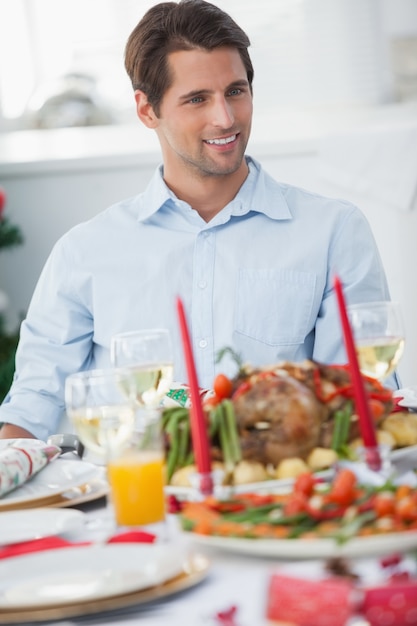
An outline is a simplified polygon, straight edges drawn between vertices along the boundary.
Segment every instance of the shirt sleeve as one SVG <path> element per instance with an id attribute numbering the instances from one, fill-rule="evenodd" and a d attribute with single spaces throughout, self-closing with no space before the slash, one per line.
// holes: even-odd
<path id="1" fill-rule="evenodd" d="M 334 276 L 337 274 L 342 282 L 345 298 L 348 305 L 363 302 L 389 300 L 390 294 L 382 261 L 372 232 L 368 222 L 363 214 L 353 205 L 337 225 L 330 248 L 326 286 L 315 330 L 315 341 L 313 358 L 320 362 L 345 364 L 347 361 L 338 307 L 333 285 Z M 399 380 L 394 375 L 389 382 L 390 386 L 398 387 Z"/>
<path id="2" fill-rule="evenodd" d="M 88 276 L 83 276 L 80 268 L 77 269 L 66 244 L 66 239 L 61 239 L 55 246 L 43 269 L 31 301 L 26 318 L 21 327 L 20 338 L 16 356 L 16 370 L 13 383 L 0 409 L 0 422 L 10 423 L 23 427 L 40 439 L 45 440 L 51 434 L 55 433 L 65 409 L 64 388 L 66 377 L 75 371 L 88 368 L 92 352 L 93 319 L 89 302 L 90 281 Z"/>

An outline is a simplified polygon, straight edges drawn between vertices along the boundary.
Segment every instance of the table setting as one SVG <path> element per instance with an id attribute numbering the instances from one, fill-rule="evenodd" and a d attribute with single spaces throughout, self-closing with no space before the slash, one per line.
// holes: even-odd
<path id="1" fill-rule="evenodd" d="M 177 624 L 240 626 L 377 626 L 417 624 L 417 443 L 397 447 L 380 440 L 374 411 L 376 403 L 385 413 L 378 424 L 397 412 L 413 414 L 413 392 L 388 392 L 380 382 L 396 367 L 402 349 L 403 331 L 376 345 L 394 346 L 385 357 L 375 348 L 378 371 L 373 379 L 361 372 L 360 357 L 364 351 L 370 369 L 370 350 L 358 350 L 360 340 L 345 302 L 341 281 L 334 281 L 349 364 L 326 380 L 315 363 L 300 373 L 318 393 L 321 404 L 339 401 L 331 431 L 325 465 L 292 458 L 279 469 L 265 465 L 264 472 L 234 483 L 234 470 L 244 462 L 245 448 L 237 425 L 240 399 L 266 383 L 301 388 L 300 380 L 293 382 L 294 364 L 253 372 L 244 379 L 241 371 L 224 393 L 199 388 L 183 301 L 177 298 L 177 312 L 188 377 L 187 384 L 176 385 L 172 379 L 172 350 L 166 329 L 153 329 L 114 336 L 111 345 L 112 368 L 72 374 L 66 381 L 66 406 L 76 434 L 55 434 L 46 442 L 20 439 L 0 441 L 0 624 L 142 624 L 150 626 Z M 354 406 L 360 446 L 348 447 L 345 408 Z M 170 479 L 186 467 L 188 484 L 176 486 Z M 309 441 L 312 453 L 319 449 Z M 213 459 L 213 439 L 217 452 Z"/>

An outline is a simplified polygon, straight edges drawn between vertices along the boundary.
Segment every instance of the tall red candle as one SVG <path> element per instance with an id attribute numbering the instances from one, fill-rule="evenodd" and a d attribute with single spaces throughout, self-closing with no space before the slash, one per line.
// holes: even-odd
<path id="1" fill-rule="evenodd" d="M 334 286 L 338 303 L 344 339 L 351 375 L 357 412 L 359 420 L 359 425 L 365 449 L 365 460 L 370 468 L 377 471 L 381 468 L 381 460 L 378 447 L 374 422 L 371 413 L 357 357 L 352 331 L 347 313 L 345 300 L 340 279 L 336 276 L 334 279 Z"/>
<path id="2" fill-rule="evenodd" d="M 210 495 L 213 491 L 213 483 L 211 473 L 211 462 L 209 441 L 206 422 L 202 406 L 198 381 L 195 364 L 188 327 L 183 305 L 182 301 L 178 296 L 177 301 L 177 309 L 181 333 L 183 349 L 189 384 L 191 401 L 190 417 L 192 441 L 196 465 L 200 475 L 200 491 L 205 495 Z"/>

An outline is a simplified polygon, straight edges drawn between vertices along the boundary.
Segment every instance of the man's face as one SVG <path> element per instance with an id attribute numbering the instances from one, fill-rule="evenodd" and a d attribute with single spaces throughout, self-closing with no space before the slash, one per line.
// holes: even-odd
<path id="1" fill-rule="evenodd" d="M 202 50 L 180 51 L 171 53 L 168 59 L 173 78 L 172 84 L 163 97 L 156 129 L 163 151 L 165 170 L 168 174 L 191 173 L 200 177 L 220 176 L 232 174 L 242 166 L 242 161 L 250 133 L 252 114 L 252 96 L 243 63 L 237 50 L 229 47 L 222 47 L 209 52 Z"/>

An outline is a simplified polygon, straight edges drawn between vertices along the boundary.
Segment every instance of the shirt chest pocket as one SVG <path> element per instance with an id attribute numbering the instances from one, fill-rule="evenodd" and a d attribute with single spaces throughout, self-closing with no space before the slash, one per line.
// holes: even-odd
<path id="1" fill-rule="evenodd" d="M 316 276 L 312 273 L 292 270 L 260 269 L 253 270 L 243 269 L 239 271 L 237 290 L 236 313 L 236 331 L 247 336 L 270 345 L 298 344 L 303 342 L 313 326 L 312 319 L 312 312 L 315 298 Z"/>

